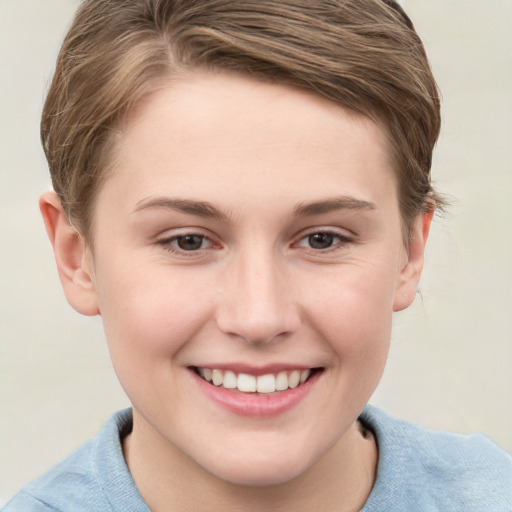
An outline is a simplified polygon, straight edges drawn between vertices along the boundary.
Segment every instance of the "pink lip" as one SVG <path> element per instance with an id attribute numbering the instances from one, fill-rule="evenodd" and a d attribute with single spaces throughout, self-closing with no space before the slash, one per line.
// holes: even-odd
<path id="1" fill-rule="evenodd" d="M 312 387 L 316 383 L 323 372 L 316 372 L 304 383 L 295 388 L 273 394 L 263 395 L 235 392 L 224 388 L 215 386 L 207 382 L 200 377 L 191 368 L 190 373 L 196 383 L 209 399 L 231 412 L 238 415 L 255 418 L 267 418 L 280 415 L 291 409 L 307 396 Z M 265 373 L 274 373 L 269 371 L 265 367 Z M 216 366 L 215 368 L 223 369 Z"/>
<path id="2" fill-rule="evenodd" d="M 217 369 L 224 371 L 231 371 L 237 374 L 244 373 L 256 376 L 271 374 L 276 374 L 282 371 L 287 371 L 312 369 L 311 366 L 307 366 L 284 364 L 274 364 L 262 366 L 250 365 L 242 363 L 226 364 L 208 364 L 204 366 L 198 365 L 199 368 Z"/>

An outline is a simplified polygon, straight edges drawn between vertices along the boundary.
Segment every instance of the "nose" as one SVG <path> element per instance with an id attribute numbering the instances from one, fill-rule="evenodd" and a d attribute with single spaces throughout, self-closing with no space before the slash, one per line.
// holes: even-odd
<path id="1" fill-rule="evenodd" d="M 289 335 L 295 331 L 300 324 L 300 313 L 293 290 L 283 262 L 275 255 L 271 254 L 270 249 L 266 254 L 263 250 L 257 251 L 252 250 L 240 255 L 230 264 L 229 270 L 223 278 L 222 295 L 217 314 L 217 324 L 220 330 L 230 335 L 239 337 L 253 344 L 266 343 Z"/>

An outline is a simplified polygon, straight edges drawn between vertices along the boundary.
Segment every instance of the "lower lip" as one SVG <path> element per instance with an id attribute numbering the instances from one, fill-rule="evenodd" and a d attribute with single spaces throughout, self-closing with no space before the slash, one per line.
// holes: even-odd
<path id="1" fill-rule="evenodd" d="M 196 374 L 192 369 L 190 372 L 199 387 L 210 399 L 229 411 L 237 415 L 256 418 L 273 417 L 282 414 L 291 409 L 304 399 L 317 381 L 323 372 L 319 371 L 315 372 L 307 381 L 295 388 L 273 394 L 259 394 L 239 393 L 226 389 L 221 386 L 217 387 L 207 382 Z"/>

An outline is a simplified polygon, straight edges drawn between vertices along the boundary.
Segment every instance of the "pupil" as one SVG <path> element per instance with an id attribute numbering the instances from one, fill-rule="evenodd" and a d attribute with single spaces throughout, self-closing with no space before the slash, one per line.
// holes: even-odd
<path id="1" fill-rule="evenodd" d="M 330 247 L 333 243 L 333 235 L 326 233 L 317 233 L 309 236 L 309 242 L 311 247 L 317 249 L 325 249 Z"/>
<path id="2" fill-rule="evenodd" d="M 187 235 L 177 238 L 177 243 L 180 249 L 187 251 L 197 250 L 201 248 L 203 239 L 203 237 L 199 235 Z"/>

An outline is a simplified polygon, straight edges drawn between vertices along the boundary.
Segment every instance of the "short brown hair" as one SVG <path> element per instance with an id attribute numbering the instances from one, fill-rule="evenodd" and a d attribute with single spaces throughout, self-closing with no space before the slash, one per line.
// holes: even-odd
<path id="1" fill-rule="evenodd" d="M 198 67 L 234 71 L 265 80 L 283 83 L 313 91 L 339 104 L 370 117 L 383 125 L 390 140 L 397 167 L 400 208 L 404 227 L 408 233 L 412 221 L 418 213 L 432 208 L 436 201 L 430 178 L 431 156 L 440 128 L 440 105 L 438 91 L 421 41 L 410 20 L 399 5 L 391 0 L 83 0 L 63 44 L 42 115 L 41 136 L 54 186 L 70 219 L 86 238 L 90 237 L 90 220 L 95 194 L 107 172 L 114 131 L 134 104 L 161 84 L 169 82 L 179 71 Z"/>

